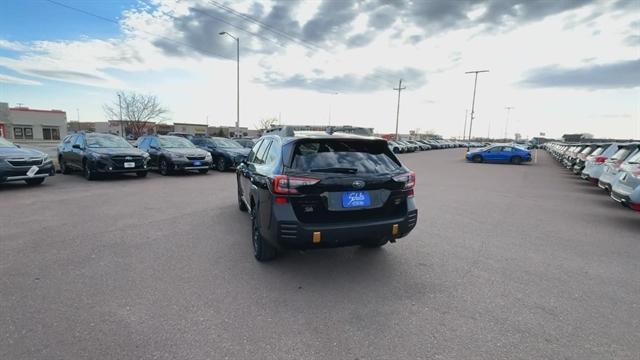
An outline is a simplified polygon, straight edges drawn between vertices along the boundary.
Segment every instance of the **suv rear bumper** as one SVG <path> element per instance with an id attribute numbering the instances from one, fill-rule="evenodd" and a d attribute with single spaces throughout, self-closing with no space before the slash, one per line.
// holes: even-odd
<path id="1" fill-rule="evenodd" d="M 266 240 L 280 248 L 298 249 L 331 248 L 365 244 L 369 242 L 382 239 L 393 240 L 401 238 L 409 234 L 416 226 L 418 213 L 413 198 L 407 201 L 408 210 L 405 216 L 393 218 L 341 223 L 322 223 L 314 224 L 300 223 L 295 216 L 291 206 L 274 205 L 274 210 L 272 214 L 272 226 L 268 229 L 268 234 L 262 233 Z"/>

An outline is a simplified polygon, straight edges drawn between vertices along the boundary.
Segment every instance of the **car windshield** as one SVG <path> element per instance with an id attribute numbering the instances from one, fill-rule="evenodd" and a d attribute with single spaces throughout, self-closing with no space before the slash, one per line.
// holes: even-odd
<path id="1" fill-rule="evenodd" d="M 193 148 L 196 146 L 188 140 L 184 138 L 171 136 L 167 136 L 169 137 L 161 137 L 160 140 L 160 144 L 162 148 Z"/>
<path id="2" fill-rule="evenodd" d="M 211 139 L 211 140 L 217 147 L 222 148 L 242 148 L 242 146 L 233 140 L 221 138 L 217 138 L 215 139 Z"/>
<path id="3" fill-rule="evenodd" d="M 11 148 L 16 147 L 14 144 L 5 139 L 1 137 L 0 138 L 0 148 Z"/>
<path id="4" fill-rule="evenodd" d="M 102 134 L 92 134 L 86 136 L 86 142 L 88 148 L 131 148 L 132 145 L 122 138 L 114 135 Z"/>
<path id="5" fill-rule="evenodd" d="M 636 153 L 636 154 L 629 158 L 627 162 L 630 164 L 640 164 L 640 151 Z"/>
<path id="6" fill-rule="evenodd" d="M 618 160 L 623 159 L 630 153 L 630 149 L 624 148 L 623 148 L 619 150 L 610 158 L 613 160 Z"/>
<path id="7" fill-rule="evenodd" d="M 297 145 L 295 149 L 291 168 L 307 172 L 324 172 L 370 174 L 384 174 L 397 171 L 401 166 L 392 159 L 388 149 L 383 142 L 372 142 L 341 140 L 320 140 L 318 141 L 304 142 Z"/>
<path id="8" fill-rule="evenodd" d="M 601 154 L 604 150 L 604 148 L 602 147 L 597 148 L 592 154 L 591 152 L 591 155 L 596 156 Z"/>
<path id="9" fill-rule="evenodd" d="M 587 147 L 580 153 L 583 154 L 588 154 L 592 149 L 592 147 Z"/>

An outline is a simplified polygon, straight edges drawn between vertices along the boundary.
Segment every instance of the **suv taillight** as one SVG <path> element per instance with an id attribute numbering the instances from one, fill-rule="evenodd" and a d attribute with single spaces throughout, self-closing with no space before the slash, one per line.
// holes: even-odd
<path id="1" fill-rule="evenodd" d="M 414 193 L 414 189 L 416 181 L 416 176 L 414 172 L 410 171 L 409 173 L 401 174 L 403 175 L 398 175 L 393 177 L 393 180 L 397 182 L 404 182 L 404 185 L 403 190 L 407 190 L 407 196 L 409 197 L 413 197 Z"/>
<path id="2" fill-rule="evenodd" d="M 607 159 L 607 157 L 605 156 L 597 156 L 595 159 L 595 163 L 597 164 L 601 164 L 605 162 Z"/>
<path id="3" fill-rule="evenodd" d="M 283 175 L 276 175 L 273 179 L 272 187 L 274 193 L 279 194 L 283 194 L 287 195 L 292 194 L 299 194 L 297 188 L 304 186 L 314 185 L 320 181 L 319 179 L 303 177 L 299 177 Z"/>

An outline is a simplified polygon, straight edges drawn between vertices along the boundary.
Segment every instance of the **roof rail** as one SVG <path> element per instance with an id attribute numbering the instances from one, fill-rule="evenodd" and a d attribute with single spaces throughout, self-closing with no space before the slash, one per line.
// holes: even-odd
<path id="1" fill-rule="evenodd" d="M 371 128 L 344 126 L 326 126 L 300 125 L 283 125 L 281 126 L 274 126 L 264 131 L 262 135 L 277 135 L 283 137 L 293 137 L 297 134 L 321 133 L 325 133 L 329 135 L 340 133 L 364 136 L 373 136 L 373 129 Z"/>

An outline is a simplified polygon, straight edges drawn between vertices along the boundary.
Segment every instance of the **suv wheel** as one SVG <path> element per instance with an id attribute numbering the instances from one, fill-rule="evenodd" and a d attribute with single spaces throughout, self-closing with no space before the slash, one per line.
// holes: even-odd
<path id="1" fill-rule="evenodd" d="M 83 174 L 86 179 L 90 181 L 94 180 L 96 179 L 96 175 L 87 162 L 84 162 L 83 169 Z"/>
<path id="2" fill-rule="evenodd" d="M 159 164 L 159 170 L 161 175 L 166 176 L 170 174 L 170 171 L 169 166 L 166 160 L 166 159 L 162 158 Z"/>
<path id="3" fill-rule="evenodd" d="M 62 174 L 69 174 L 70 172 L 69 168 L 68 168 L 65 160 L 61 157 L 59 157 L 59 164 L 60 170 Z"/>
<path id="4" fill-rule="evenodd" d="M 521 164 L 522 160 L 523 159 L 519 156 L 515 156 L 511 158 L 511 163 L 517 165 Z"/>
<path id="5" fill-rule="evenodd" d="M 251 218 L 252 222 L 252 243 L 254 252 L 254 256 L 257 260 L 261 262 L 265 262 L 273 259 L 277 256 L 277 252 L 275 247 L 274 247 L 265 240 L 260 233 L 260 229 L 257 211 L 257 206 L 254 206 L 252 210 L 252 214 Z"/>
<path id="6" fill-rule="evenodd" d="M 483 160 L 481 156 L 480 155 L 476 155 L 472 157 L 472 161 L 475 163 L 481 163 Z"/>
<path id="7" fill-rule="evenodd" d="M 226 162 L 224 158 L 220 157 L 216 162 L 216 169 L 221 172 L 224 172 L 226 169 Z"/>

